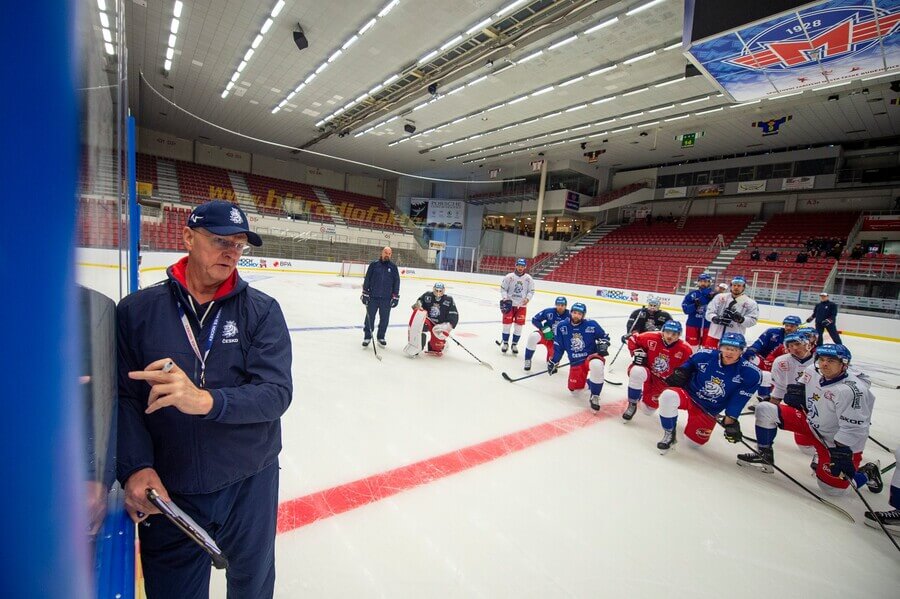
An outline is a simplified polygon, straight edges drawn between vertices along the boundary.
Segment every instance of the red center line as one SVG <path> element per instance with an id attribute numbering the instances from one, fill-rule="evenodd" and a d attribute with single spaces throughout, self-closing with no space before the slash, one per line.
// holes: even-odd
<path id="1" fill-rule="evenodd" d="M 584 411 L 431 458 L 284 502 L 279 507 L 277 533 L 285 533 L 310 524 L 375 502 L 408 490 L 458 473 L 543 442 L 551 440 L 590 426 L 600 421 L 621 414 L 621 402 L 603 406 L 599 412 Z"/>

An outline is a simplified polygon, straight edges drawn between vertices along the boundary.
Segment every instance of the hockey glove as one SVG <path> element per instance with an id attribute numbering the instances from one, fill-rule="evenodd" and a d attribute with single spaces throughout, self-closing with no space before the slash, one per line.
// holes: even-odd
<path id="1" fill-rule="evenodd" d="M 857 469 L 853 466 L 853 453 L 850 447 L 838 445 L 829 449 L 830 459 L 829 470 L 833 477 L 844 477 L 848 479 L 852 479 Z"/>
<path id="2" fill-rule="evenodd" d="M 370 294 L 363 292 L 360 298 L 363 305 L 367 305 L 369 301 L 369 295 Z"/>
<path id="3" fill-rule="evenodd" d="M 399 300 L 399 296 L 393 296 L 390 302 L 390 308 L 395 308 L 398 306 Z"/>
<path id="4" fill-rule="evenodd" d="M 596 353 L 601 356 L 605 357 L 609 355 L 608 349 L 609 347 L 609 340 L 602 340 L 597 343 L 597 349 Z"/>
<path id="5" fill-rule="evenodd" d="M 720 325 L 724 327 L 728 327 L 732 323 L 731 319 L 729 319 L 723 316 L 714 316 L 711 320 L 714 324 Z"/>
<path id="6" fill-rule="evenodd" d="M 664 379 L 667 385 L 671 387 L 679 387 L 684 388 L 687 384 L 690 378 L 689 370 L 682 368 L 676 368 L 669 376 Z"/>
<path id="7" fill-rule="evenodd" d="M 547 362 L 547 369 L 548 375 L 552 375 L 558 372 L 558 364 L 551 360 Z"/>
<path id="8" fill-rule="evenodd" d="M 444 323 L 436 325 L 431 329 L 435 337 L 440 340 L 446 340 L 452 330 L 452 326 L 448 323 Z"/>
<path id="9" fill-rule="evenodd" d="M 647 361 L 647 354 L 645 350 L 641 348 L 636 348 L 633 354 L 633 364 L 636 366 L 645 366 Z"/>
<path id="10" fill-rule="evenodd" d="M 546 326 L 541 329 L 541 332 L 545 340 L 552 341 L 554 338 L 554 334 L 552 329 L 550 326 Z"/>
<path id="11" fill-rule="evenodd" d="M 805 322 L 808 323 L 812 321 L 813 321 L 814 317 L 812 316 L 808 318 L 807 318 Z"/>
<path id="12" fill-rule="evenodd" d="M 623 335 L 621 338 L 621 342 L 626 344 L 629 338 L 629 335 Z"/>
<path id="13" fill-rule="evenodd" d="M 806 412 L 806 395 L 805 384 L 799 383 L 793 383 L 787 385 L 783 400 L 784 403 L 792 408 Z"/>
<path id="14" fill-rule="evenodd" d="M 416 303 L 415 303 L 411 306 L 412 310 L 417 310 L 422 309 L 422 305 L 420 301 L 416 301 Z"/>
<path id="15" fill-rule="evenodd" d="M 723 318 L 727 319 L 730 321 L 736 322 L 740 324 L 744 321 L 744 317 L 740 314 L 732 309 L 726 309 L 723 313 Z"/>
<path id="16" fill-rule="evenodd" d="M 509 313 L 512 309 L 512 300 L 500 300 L 500 309 L 503 314 Z"/>
<path id="17" fill-rule="evenodd" d="M 702 307 L 702 303 L 700 299 L 698 298 L 693 299 L 695 306 L 696 309 L 700 309 Z"/>
<path id="18" fill-rule="evenodd" d="M 743 439 L 740 424 L 736 419 L 731 424 L 723 424 L 725 439 L 730 443 L 738 443 Z"/>

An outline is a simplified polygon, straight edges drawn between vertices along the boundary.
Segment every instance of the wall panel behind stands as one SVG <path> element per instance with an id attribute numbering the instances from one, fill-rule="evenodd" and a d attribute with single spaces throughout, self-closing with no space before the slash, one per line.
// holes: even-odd
<path id="1" fill-rule="evenodd" d="M 346 179 L 346 190 L 352 192 L 381 198 L 384 197 L 384 183 L 382 179 L 359 175 L 348 175 Z"/>
<path id="2" fill-rule="evenodd" d="M 278 159 L 258 154 L 254 154 L 252 164 L 252 173 L 268 177 L 298 182 L 306 182 L 306 166 L 298 161 Z"/>
<path id="3" fill-rule="evenodd" d="M 306 172 L 306 181 L 308 184 L 340 190 L 345 190 L 345 174 L 318 167 L 307 166 L 305 170 Z"/>
<path id="4" fill-rule="evenodd" d="M 176 137 L 172 135 L 147 129 L 139 128 L 137 134 L 137 151 L 144 154 L 189 162 L 193 161 L 193 141 Z"/>
<path id="5" fill-rule="evenodd" d="M 246 152 L 196 142 L 195 147 L 195 160 L 198 164 L 202 164 L 232 170 L 246 172 L 250 172 L 251 168 L 251 154 Z"/>

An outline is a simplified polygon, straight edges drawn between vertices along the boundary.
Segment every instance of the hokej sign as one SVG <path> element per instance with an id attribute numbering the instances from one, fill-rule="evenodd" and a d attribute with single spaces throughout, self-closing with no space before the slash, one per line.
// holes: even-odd
<path id="1" fill-rule="evenodd" d="M 689 58 L 736 101 L 743 102 L 823 85 L 833 82 L 875 75 L 900 67 L 900 0 L 828 0 L 729 32 L 696 42 L 688 49 Z"/>

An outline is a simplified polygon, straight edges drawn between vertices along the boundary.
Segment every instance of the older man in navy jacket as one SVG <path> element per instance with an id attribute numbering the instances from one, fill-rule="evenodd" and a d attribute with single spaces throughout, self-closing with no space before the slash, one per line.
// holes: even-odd
<path id="1" fill-rule="evenodd" d="M 842 343 L 836 324 L 836 320 L 838 312 L 838 308 L 836 304 L 829 300 L 829 294 L 824 291 L 820 293 L 820 303 L 815 306 L 813 310 L 813 314 L 805 321 L 808 322 L 815 320 L 815 326 L 818 337 L 816 345 L 820 347 L 823 343 L 823 332 L 827 330 L 833 342 L 837 344 Z"/>
<path id="2" fill-rule="evenodd" d="M 396 264 L 391 261 L 392 251 L 391 247 L 384 247 L 381 252 L 380 258 L 370 263 L 366 271 L 361 298 L 362 303 L 366 306 L 366 317 L 364 323 L 364 339 L 362 343 L 363 347 L 367 347 L 371 341 L 377 313 L 379 320 L 377 334 L 378 343 L 382 346 L 386 345 L 385 338 L 390 316 L 390 310 L 398 305 L 400 280 L 399 274 Z"/>
<path id="3" fill-rule="evenodd" d="M 235 268 L 247 244 L 262 245 L 259 236 L 249 230 L 246 217 L 239 207 L 224 201 L 213 201 L 194 208 L 182 235 L 189 255 L 167 269 L 168 280 L 125 297 L 118 306 L 119 431 L 117 476 L 126 490 L 126 509 L 137 523 L 149 517 L 151 525 L 139 527 L 146 594 L 151 599 L 206 599 L 209 593 L 210 559 L 199 547 L 158 512 L 145 496 L 150 487 L 175 503 L 211 534 L 230 562 L 226 573 L 229 599 L 272 597 L 274 586 L 274 553 L 278 492 L 278 455 L 281 449 L 280 419 L 292 399 L 291 344 L 285 320 L 277 301 L 243 282 Z"/>

